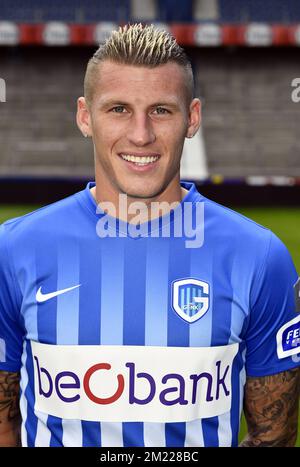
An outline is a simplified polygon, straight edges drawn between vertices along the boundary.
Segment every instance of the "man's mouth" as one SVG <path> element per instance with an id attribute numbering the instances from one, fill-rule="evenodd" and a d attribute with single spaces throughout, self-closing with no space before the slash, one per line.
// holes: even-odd
<path id="1" fill-rule="evenodd" d="M 138 156 L 130 154 L 120 154 L 121 158 L 126 161 L 129 162 L 133 163 L 138 166 L 144 166 L 155 163 L 159 158 L 159 155 L 140 155 Z"/>

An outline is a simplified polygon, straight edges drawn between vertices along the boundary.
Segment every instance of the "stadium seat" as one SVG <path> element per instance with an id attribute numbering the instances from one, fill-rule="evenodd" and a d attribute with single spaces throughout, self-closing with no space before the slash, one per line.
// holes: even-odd
<path id="1" fill-rule="evenodd" d="M 183 2 L 179 2 L 176 0 L 158 0 L 158 20 L 164 22 L 188 22 L 193 21 L 193 0 L 186 0 Z"/>
<path id="2" fill-rule="evenodd" d="M 219 0 L 220 21 L 225 22 L 275 22 L 284 23 L 288 21 L 292 22 L 300 19 L 300 2 L 297 0 L 288 0 L 284 1 L 280 0 Z"/>

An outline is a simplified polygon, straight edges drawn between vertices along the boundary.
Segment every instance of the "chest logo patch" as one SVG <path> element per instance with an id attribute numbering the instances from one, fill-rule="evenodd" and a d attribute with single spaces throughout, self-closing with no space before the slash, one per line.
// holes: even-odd
<path id="1" fill-rule="evenodd" d="M 172 306 L 175 312 L 185 321 L 189 323 L 193 323 L 202 317 L 208 311 L 210 302 L 210 288 L 207 282 L 191 278 L 172 281 Z"/>

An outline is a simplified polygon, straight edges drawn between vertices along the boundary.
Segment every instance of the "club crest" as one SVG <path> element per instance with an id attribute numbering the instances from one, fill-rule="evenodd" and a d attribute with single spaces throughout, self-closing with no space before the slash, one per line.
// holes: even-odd
<path id="1" fill-rule="evenodd" d="M 192 323 L 201 318 L 209 309 L 209 294 L 210 292 L 208 283 L 197 279 L 187 278 L 189 279 L 183 279 L 177 280 L 172 283 L 172 305 L 175 312 L 183 319 L 187 322 Z"/>

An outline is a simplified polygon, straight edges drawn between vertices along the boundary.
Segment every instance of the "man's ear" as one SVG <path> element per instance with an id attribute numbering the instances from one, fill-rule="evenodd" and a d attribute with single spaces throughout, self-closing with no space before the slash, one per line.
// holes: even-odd
<path id="1" fill-rule="evenodd" d="M 90 136 L 92 136 L 92 134 L 90 112 L 85 99 L 84 97 L 79 97 L 77 101 L 77 111 L 76 118 L 77 124 L 79 129 L 85 137 Z"/>
<path id="2" fill-rule="evenodd" d="M 190 105 L 189 112 L 189 120 L 188 127 L 186 135 L 186 137 L 190 138 L 194 136 L 194 135 L 198 130 L 200 126 L 201 122 L 201 102 L 198 98 L 194 98 L 191 103 Z"/>

